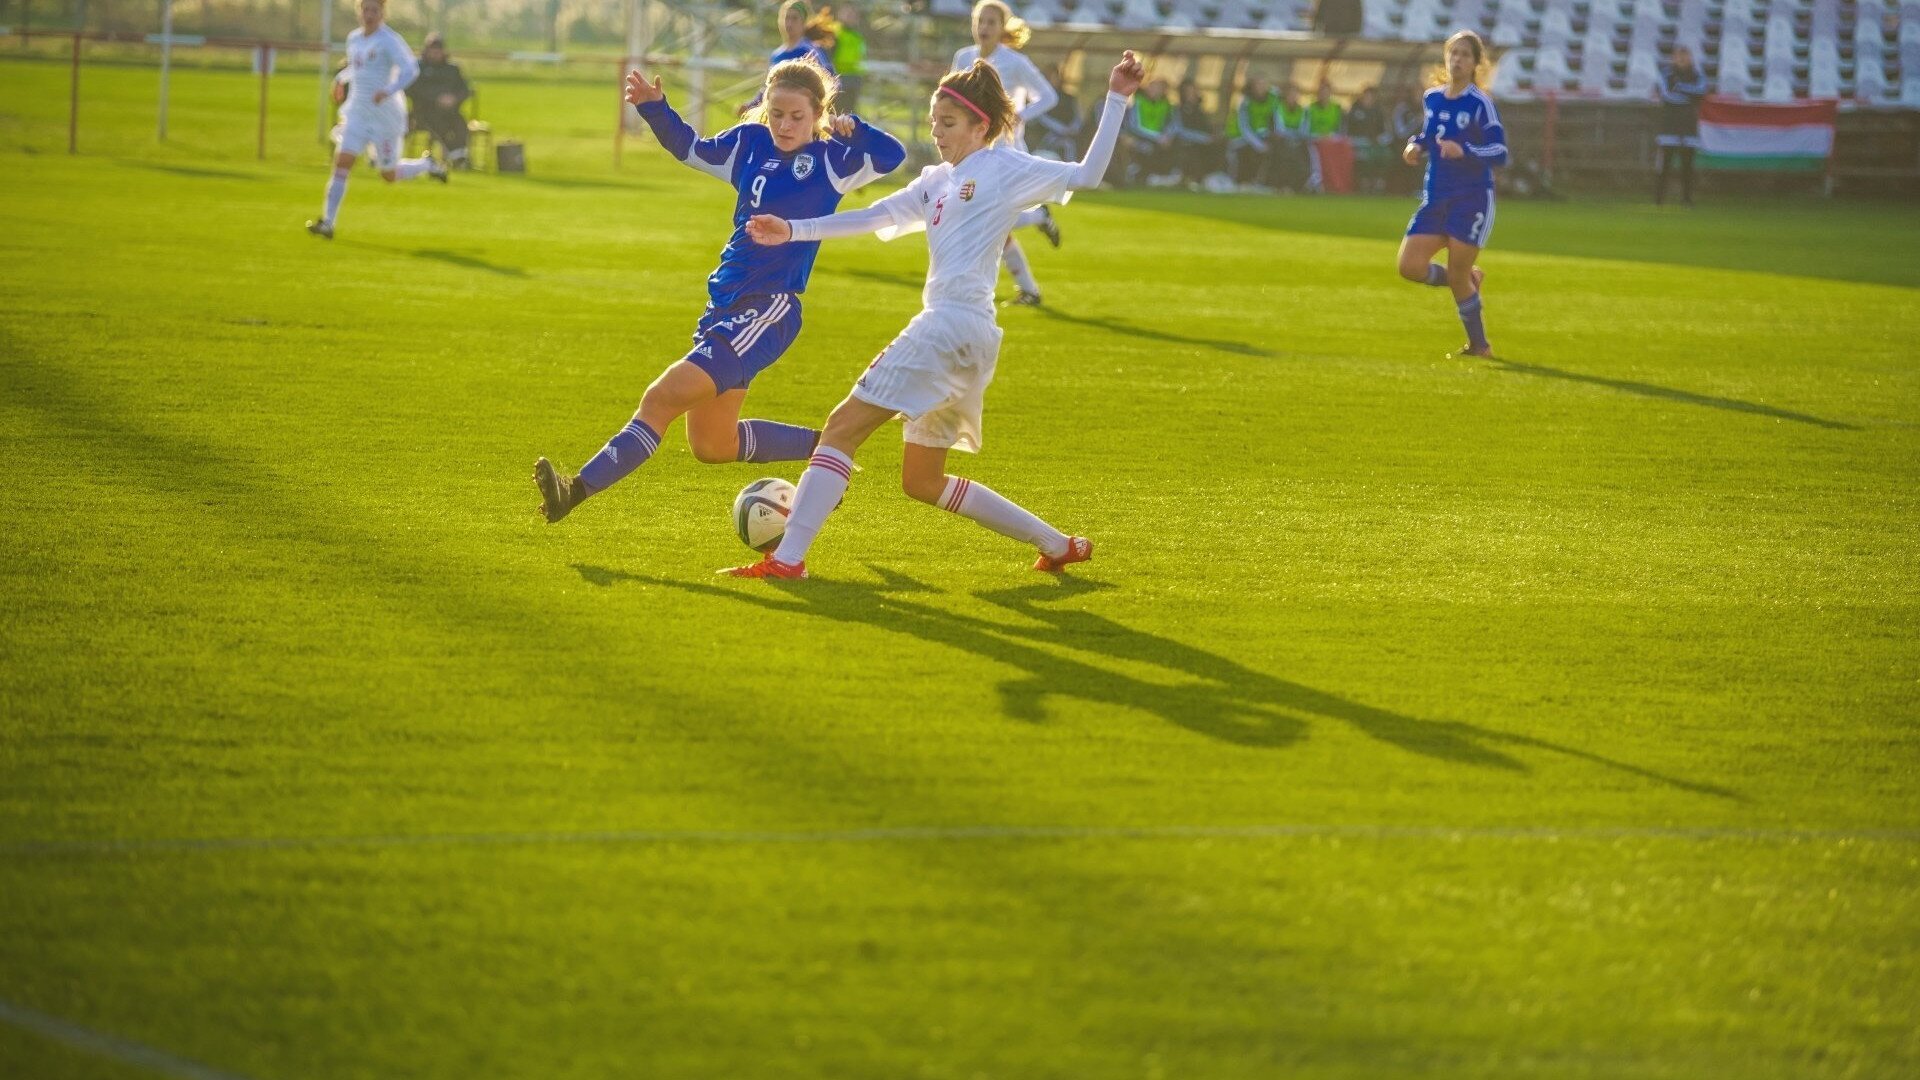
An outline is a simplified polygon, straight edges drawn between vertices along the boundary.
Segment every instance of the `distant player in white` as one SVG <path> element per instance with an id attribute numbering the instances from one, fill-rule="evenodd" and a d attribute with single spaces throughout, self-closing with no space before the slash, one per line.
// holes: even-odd
<path id="1" fill-rule="evenodd" d="M 1049 162 L 998 142 L 1010 133 L 1017 117 L 993 67 L 984 62 L 943 78 L 930 106 L 931 135 L 942 160 L 901 190 L 861 210 L 790 222 L 767 214 L 749 218 L 747 232 L 756 243 L 775 244 L 877 233 L 884 239 L 924 228 L 931 258 L 921 311 L 880 355 L 831 414 L 799 486 L 781 544 L 761 562 L 723 572 L 743 577 L 805 578 L 804 558 L 815 536 L 848 487 L 854 454 L 863 442 L 896 415 L 906 416 L 902 485 L 909 495 L 1040 549 L 1034 569 L 1051 572 L 1091 558 L 1092 544 L 1085 537 L 1069 536 L 983 485 L 945 473 L 949 450 L 977 451 L 981 444 L 983 396 L 994 374 L 1001 337 L 992 306 L 998 254 L 1024 208 L 1102 182 L 1131 96 L 1140 84 L 1145 68 L 1130 50 L 1111 71 L 1107 100 L 1084 162 Z"/>
<path id="2" fill-rule="evenodd" d="M 336 154 L 322 217 L 307 222 L 307 231 L 330 240 L 334 234 L 334 225 L 354 163 L 361 152 L 370 150 L 384 180 L 391 182 L 429 175 L 444 183 L 448 173 L 430 157 L 400 160 L 408 119 L 403 90 L 415 80 L 420 70 L 414 54 L 400 35 L 384 23 L 385 0 L 359 0 L 360 25 L 348 34 L 346 45 L 347 63 L 336 80 L 335 101 L 342 100 L 341 83 L 346 84 L 340 124 L 334 130 Z"/>
<path id="3" fill-rule="evenodd" d="M 965 72 L 979 59 L 994 67 L 1004 89 L 1014 105 L 1017 117 L 1011 136 L 1013 147 L 1027 151 L 1024 132 L 1027 121 L 1047 114 L 1058 102 L 1058 93 L 1032 61 L 1020 51 L 1031 35 L 1024 21 L 1014 16 L 1004 0 L 978 0 L 972 11 L 972 29 L 976 44 L 957 50 L 950 71 Z M 1014 304 L 1040 305 L 1041 291 L 1021 246 L 1009 235 L 1002 258 L 1020 290 Z M 1055 248 L 1061 244 L 1060 229 L 1045 204 L 1023 210 L 1016 227 L 1037 226 Z"/>

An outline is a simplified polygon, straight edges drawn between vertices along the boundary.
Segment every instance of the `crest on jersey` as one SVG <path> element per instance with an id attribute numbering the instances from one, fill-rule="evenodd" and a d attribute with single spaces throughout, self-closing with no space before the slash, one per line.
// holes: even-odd
<path id="1" fill-rule="evenodd" d="M 970 201 L 975 194 L 976 186 L 976 182 L 970 179 L 964 182 L 960 187 L 958 191 L 959 197 L 963 202 Z"/>
<path id="2" fill-rule="evenodd" d="M 812 173 L 815 162 L 812 153 L 801 153 L 794 158 L 792 162 L 793 175 L 798 180 L 804 180 Z"/>

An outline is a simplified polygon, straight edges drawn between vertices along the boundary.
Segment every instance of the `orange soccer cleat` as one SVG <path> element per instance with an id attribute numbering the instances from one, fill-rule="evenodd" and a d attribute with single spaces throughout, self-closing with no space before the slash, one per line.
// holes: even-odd
<path id="1" fill-rule="evenodd" d="M 797 579 L 807 578 L 807 574 L 804 563 L 790 564 L 779 562 L 769 553 L 762 561 L 748 565 L 724 569 L 716 573 L 722 575 L 743 578 L 764 578 Z"/>
<path id="2" fill-rule="evenodd" d="M 1042 553 L 1033 566 L 1033 570 L 1047 572 L 1060 572 L 1068 565 L 1091 560 L 1093 547 L 1090 540 L 1084 537 L 1069 537 L 1068 551 L 1059 556 L 1050 556 Z"/>

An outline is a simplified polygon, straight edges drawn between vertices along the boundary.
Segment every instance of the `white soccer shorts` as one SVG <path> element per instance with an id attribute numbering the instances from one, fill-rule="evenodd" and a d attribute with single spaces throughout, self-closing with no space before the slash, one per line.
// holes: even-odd
<path id="1" fill-rule="evenodd" d="M 369 156 L 381 171 L 393 170 L 400 163 L 406 127 L 405 113 L 395 114 L 388 110 L 376 107 L 369 110 L 371 115 L 360 115 L 357 110 L 349 113 L 335 130 L 335 141 L 340 152 Z"/>
<path id="2" fill-rule="evenodd" d="M 984 394 L 993 377 L 1002 333 L 990 313 L 953 309 L 931 309 L 920 312 L 857 381 L 851 395 L 861 401 L 902 414 L 906 419 L 904 441 L 923 446 L 976 452 L 981 448 Z"/>

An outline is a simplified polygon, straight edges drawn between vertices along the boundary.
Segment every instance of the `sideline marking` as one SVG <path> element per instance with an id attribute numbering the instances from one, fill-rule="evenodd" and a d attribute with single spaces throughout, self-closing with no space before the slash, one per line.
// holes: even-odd
<path id="1" fill-rule="evenodd" d="M 0 999 L 0 1022 L 41 1036 L 88 1054 L 143 1068 L 179 1080 L 249 1080 L 238 1074 L 221 1071 L 144 1044 L 106 1034 Z"/>
<path id="2" fill-rule="evenodd" d="M 1920 843 L 1920 829 L 1834 830 L 1749 827 L 1625 826 L 1609 827 L 1287 824 L 1203 826 L 1116 826 L 1024 825 L 922 826 L 779 830 L 653 829 L 553 832 L 463 833 L 296 837 L 227 837 L 25 842 L 0 844 L 0 855 L 25 857 L 325 849 L 579 845 L 749 845 L 1022 840 L 1137 840 L 1334 838 L 1364 840 L 1445 840 L 1490 839 L 1556 841 L 1663 839 L 1698 841 L 1733 840 L 1780 843 L 1836 841 Z"/>

